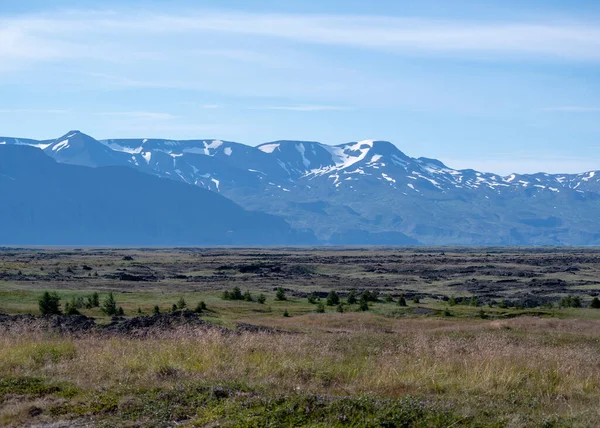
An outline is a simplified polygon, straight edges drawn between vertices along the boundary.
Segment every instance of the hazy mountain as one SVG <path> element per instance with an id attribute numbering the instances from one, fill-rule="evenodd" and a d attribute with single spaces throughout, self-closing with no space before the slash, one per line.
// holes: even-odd
<path id="1" fill-rule="evenodd" d="M 142 173 L 128 167 L 105 167 L 93 168 L 57 163 L 39 149 L 17 145 L 0 145 L 0 193 L 3 202 L 0 206 L 0 244 L 13 245 L 264 245 L 308 244 L 316 241 L 309 233 L 297 233 L 282 219 L 263 213 L 247 211 L 221 195 L 196 187 Z M 94 148 L 87 153 L 105 155 Z M 86 161 L 96 165 L 97 160 L 85 157 Z"/>
<path id="2" fill-rule="evenodd" d="M 156 139 L 116 139 L 97 141 L 78 132 L 72 132 L 52 143 L 0 137 L 0 144 L 29 144 L 42 148 L 60 162 L 91 166 L 111 164 L 118 165 L 126 164 L 139 170 L 220 193 L 246 208 L 283 216 L 296 229 L 314 231 L 321 242 L 336 244 L 405 244 L 418 242 L 423 244 L 542 245 L 584 245 L 600 243 L 600 230 L 596 220 L 600 214 L 600 172 L 592 171 L 579 174 L 513 174 L 506 176 L 472 170 L 455 170 L 434 159 L 408 157 L 390 142 L 369 140 L 333 146 L 303 141 L 278 141 L 252 147 L 237 143 L 210 139 L 183 141 Z M 70 155 L 71 141 L 86 141 L 84 155 Z"/>

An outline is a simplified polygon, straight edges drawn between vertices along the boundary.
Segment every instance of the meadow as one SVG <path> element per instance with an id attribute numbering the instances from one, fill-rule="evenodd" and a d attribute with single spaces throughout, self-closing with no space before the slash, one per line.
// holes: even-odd
<path id="1" fill-rule="evenodd" d="M 595 426 L 600 418 L 600 310 L 589 307 L 599 288 L 600 253 L 582 249 L 325 249 L 100 249 L 6 249 L 0 252 L 0 314 L 0 350 L 0 424 L 4 426 L 348 426 L 352 427 L 439 426 Z M 79 307 L 80 320 L 95 319 L 92 327 L 67 332 L 59 328 L 68 316 L 23 316 L 39 313 L 38 300 L 44 291 L 57 292 L 63 304 L 98 293 L 102 303 L 111 292 L 125 316 L 111 317 L 96 307 Z M 135 319 L 156 319 L 161 323 L 120 330 Z M 224 299 L 236 288 L 250 295 L 252 301 Z M 568 296 L 580 299 L 581 307 L 562 307 Z M 333 289 L 342 304 L 326 304 Z M 361 308 L 360 297 L 369 290 L 368 307 Z M 201 300 L 207 309 L 191 314 Z M 347 304 L 351 291 L 358 302 Z M 184 299 L 186 308 L 172 308 Z M 260 293 L 267 301 L 257 302 Z"/>

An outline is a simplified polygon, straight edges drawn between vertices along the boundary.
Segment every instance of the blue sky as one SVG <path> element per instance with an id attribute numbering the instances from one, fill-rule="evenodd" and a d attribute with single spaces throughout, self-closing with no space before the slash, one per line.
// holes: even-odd
<path id="1" fill-rule="evenodd" d="M 600 1 L 404 1 L 306 0 L 264 1 L 120 1 L 25 0 L 1 3 L 0 20 L 0 135 L 51 139 L 77 128 L 97 138 L 124 137 L 217 138 L 254 145 L 278 139 L 312 140 L 332 144 L 368 139 L 390 140 L 408 155 L 435 157 L 456 168 L 471 168 L 507 174 L 511 172 L 577 172 L 600 168 Z"/>

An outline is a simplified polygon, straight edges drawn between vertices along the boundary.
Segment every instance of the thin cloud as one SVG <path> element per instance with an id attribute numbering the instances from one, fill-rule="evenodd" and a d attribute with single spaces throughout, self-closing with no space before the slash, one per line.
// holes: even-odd
<path id="1" fill-rule="evenodd" d="M 495 57 L 533 58 L 537 57 L 573 60 L 600 61 L 600 25 L 587 22 L 571 22 L 567 23 L 543 21 L 521 22 L 488 22 L 376 16 L 247 13 L 235 11 L 214 12 L 198 10 L 184 16 L 166 13 L 147 13 L 132 11 L 124 13 L 73 12 L 59 15 L 33 16 L 0 19 L 1 32 L 0 55 L 5 58 L 48 59 L 74 56 L 83 57 L 96 53 L 101 56 L 109 55 L 112 49 L 127 50 L 131 56 L 140 50 L 133 49 L 147 36 L 166 37 L 185 40 L 191 35 L 223 34 L 272 38 L 312 44 L 329 45 L 423 55 L 458 55 L 473 57 L 477 54 Z M 212 53 L 237 58 L 243 61 L 256 60 L 231 49 L 209 51 Z M 110 40 L 119 40 L 120 43 L 108 44 Z"/>
<path id="2" fill-rule="evenodd" d="M 300 106 L 276 106 L 256 107 L 252 109 L 261 110 L 273 110 L 292 111 L 307 112 L 330 111 L 338 111 L 349 110 L 349 108 L 340 106 L 316 105 L 304 105 Z"/>
<path id="3" fill-rule="evenodd" d="M 32 113 L 39 113 L 58 114 L 62 114 L 70 112 L 68 110 L 52 109 L 0 109 L 0 114 L 5 114 Z"/>
<path id="4" fill-rule="evenodd" d="M 136 111 L 130 112 L 103 112 L 97 114 L 104 116 L 110 116 L 130 118 L 138 119 L 151 120 L 170 120 L 175 119 L 179 117 L 168 113 L 150 112 Z"/>
<path id="5" fill-rule="evenodd" d="M 558 106 L 552 107 L 542 109 L 543 111 L 556 112 L 584 113 L 595 113 L 600 112 L 600 107 L 586 106 Z"/>

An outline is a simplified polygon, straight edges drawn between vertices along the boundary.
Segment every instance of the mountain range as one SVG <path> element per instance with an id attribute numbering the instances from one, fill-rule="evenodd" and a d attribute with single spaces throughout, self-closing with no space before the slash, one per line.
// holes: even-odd
<path id="1" fill-rule="evenodd" d="M 409 157 L 390 142 L 369 140 L 333 146 L 307 141 L 274 141 L 254 147 L 238 143 L 218 140 L 120 139 L 98 140 L 78 131 L 72 131 L 57 139 L 40 141 L 28 139 L 0 137 L 0 148 L 24 146 L 36 147 L 57 165 L 80 166 L 69 173 L 89 175 L 92 167 L 102 172 L 102 180 L 97 176 L 96 198 L 105 198 L 132 186 L 130 180 L 136 179 L 136 191 L 145 192 L 146 199 L 159 187 L 166 189 L 174 181 L 185 190 L 187 198 L 202 200 L 216 194 L 232 201 L 242 214 L 259 216 L 258 211 L 269 214 L 273 224 L 279 224 L 276 242 L 265 239 L 253 242 L 250 234 L 242 241 L 249 243 L 295 244 L 309 242 L 339 245 L 402 245 L 413 244 L 438 245 L 600 245 L 600 172 L 592 171 L 579 174 L 512 174 L 505 176 L 468 169 L 462 170 L 453 169 L 434 159 Z M 177 202 L 170 200 L 174 212 L 162 214 L 183 228 L 178 243 L 188 234 L 193 235 L 200 224 L 177 208 Z M 259 234 L 267 229 L 260 221 L 251 227 Z M 213 210 L 203 202 L 205 210 Z M 153 181 L 148 175 L 159 177 Z"/>

